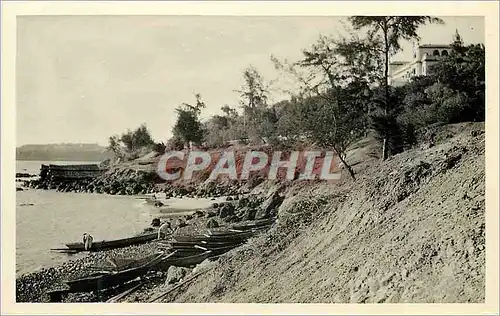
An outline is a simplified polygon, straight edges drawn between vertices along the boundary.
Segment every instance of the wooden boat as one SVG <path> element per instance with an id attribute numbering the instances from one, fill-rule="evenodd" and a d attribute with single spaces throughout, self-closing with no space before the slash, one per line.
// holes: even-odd
<path id="1" fill-rule="evenodd" d="M 141 266 L 150 262 L 158 256 L 163 254 L 163 252 L 162 252 L 147 256 L 143 258 L 139 259 L 118 258 L 108 259 L 110 263 L 110 268 L 111 268 L 117 271 L 120 271 L 132 268 Z"/>
<path id="2" fill-rule="evenodd" d="M 101 241 L 93 242 L 92 246 L 90 250 L 93 251 L 97 251 L 105 249 L 109 249 L 125 247 L 127 246 L 145 243 L 157 239 L 158 235 L 157 233 L 150 233 L 133 237 L 114 240 L 106 241 Z M 84 251 L 84 244 L 80 242 L 81 243 L 71 243 L 65 244 L 70 249 L 80 251 Z"/>
<path id="3" fill-rule="evenodd" d="M 240 223 L 231 225 L 231 228 L 237 230 L 246 230 L 254 228 L 262 227 L 266 227 L 271 226 L 274 222 L 275 224 L 276 219 L 272 218 L 271 219 L 267 219 L 257 220 L 245 223 Z"/>
<path id="4" fill-rule="evenodd" d="M 230 229 L 216 230 L 210 229 L 206 231 L 209 235 L 218 236 L 222 236 L 233 235 L 235 234 L 245 232 L 242 230 L 236 230 Z"/>
<path id="5" fill-rule="evenodd" d="M 175 249 L 178 248 L 187 247 L 191 247 L 197 245 L 204 247 L 210 247 L 214 248 L 228 246 L 236 244 L 239 244 L 240 242 L 239 240 L 217 241 L 205 240 L 201 240 L 203 241 L 179 241 L 181 242 L 176 241 L 163 243 L 161 244 L 167 245 Z"/>
<path id="6" fill-rule="evenodd" d="M 225 235 L 208 235 L 210 234 L 199 235 L 187 236 L 189 235 L 181 236 L 174 236 L 174 240 L 180 242 L 185 242 L 189 241 L 200 242 L 204 241 L 211 242 L 234 242 L 238 241 L 245 240 L 251 237 L 256 233 L 250 231 L 248 232 L 244 232 Z"/>
<path id="7" fill-rule="evenodd" d="M 140 266 L 131 268 L 113 273 L 97 273 L 87 277 L 70 280 L 65 282 L 69 287 L 68 292 L 86 292 L 99 290 L 117 286 L 130 281 L 143 275 L 147 272 L 164 258 L 164 254 L 159 254 L 152 260 Z"/>
<path id="8" fill-rule="evenodd" d="M 176 251 L 167 260 L 167 258 L 155 265 L 155 268 L 162 270 L 167 270 L 170 266 L 185 267 L 191 267 L 202 262 L 208 258 L 212 255 L 212 251 L 204 251 L 203 253 L 186 256 L 181 252 Z"/>
<path id="9" fill-rule="evenodd" d="M 220 255 L 225 253 L 242 245 L 243 244 L 237 244 L 239 245 L 228 246 L 216 248 L 210 248 L 208 249 L 212 252 L 212 256 L 215 256 Z"/>
<path id="10" fill-rule="evenodd" d="M 51 248 L 53 249 L 49 249 L 53 252 L 57 252 L 71 254 L 75 254 L 79 252 L 80 251 L 72 249 L 66 248 Z"/>

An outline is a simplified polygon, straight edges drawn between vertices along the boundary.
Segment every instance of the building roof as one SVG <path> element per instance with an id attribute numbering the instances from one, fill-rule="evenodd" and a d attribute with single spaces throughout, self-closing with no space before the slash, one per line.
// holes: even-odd
<path id="1" fill-rule="evenodd" d="M 411 61 L 394 61 L 389 64 L 393 65 L 403 65 L 408 63 Z"/>
<path id="2" fill-rule="evenodd" d="M 424 45 L 419 45 L 419 48 L 450 48 L 450 45 L 438 44 L 422 44 Z"/>

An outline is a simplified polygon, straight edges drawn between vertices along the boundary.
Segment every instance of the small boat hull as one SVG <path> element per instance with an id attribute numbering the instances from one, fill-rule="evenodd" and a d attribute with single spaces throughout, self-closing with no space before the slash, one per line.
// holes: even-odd
<path id="1" fill-rule="evenodd" d="M 202 262 L 208 258 L 212 255 L 212 251 L 205 251 L 204 253 L 185 256 L 185 253 L 181 252 L 175 252 L 172 256 L 165 260 L 163 260 L 154 267 L 160 270 L 167 270 L 170 266 L 185 267 L 191 267 L 196 265 Z"/>
<path id="2" fill-rule="evenodd" d="M 126 247 L 132 245 L 140 244 L 149 242 L 157 239 L 158 233 L 151 233 L 148 234 L 127 238 L 108 241 L 98 241 L 92 243 L 91 251 L 97 251 L 106 249 L 110 249 Z M 85 251 L 84 243 L 69 243 L 65 245 L 71 250 L 81 251 Z"/>
<path id="3" fill-rule="evenodd" d="M 142 266 L 131 268 L 114 273 L 99 273 L 87 277 L 66 281 L 66 283 L 69 287 L 68 292 L 87 292 L 105 289 L 123 284 L 145 274 L 153 267 L 163 259 L 163 254 L 158 255 L 152 260 Z"/>

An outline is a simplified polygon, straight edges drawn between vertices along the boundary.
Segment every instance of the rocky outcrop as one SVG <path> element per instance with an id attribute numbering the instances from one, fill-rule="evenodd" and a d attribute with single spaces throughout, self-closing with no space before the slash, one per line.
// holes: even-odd
<path id="1" fill-rule="evenodd" d="M 178 282 L 188 274 L 188 273 L 192 270 L 187 268 L 181 267 L 172 266 L 168 268 L 167 277 L 165 283 L 166 285 L 176 283 Z"/>

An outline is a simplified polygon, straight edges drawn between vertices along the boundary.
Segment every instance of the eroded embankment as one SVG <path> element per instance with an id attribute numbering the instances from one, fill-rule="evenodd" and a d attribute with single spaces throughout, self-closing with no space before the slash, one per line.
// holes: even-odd
<path id="1" fill-rule="evenodd" d="M 484 124 L 462 124 L 440 129 L 432 138 L 436 144 L 427 149 L 414 149 L 395 156 L 383 163 L 372 161 L 357 165 L 358 179 L 354 182 L 347 180 L 341 185 L 317 185 L 300 188 L 289 188 L 286 200 L 279 209 L 279 222 L 270 232 L 223 256 L 212 269 L 191 283 L 165 297 L 163 302 L 301 302 L 344 303 L 367 302 L 483 302 L 485 295 L 485 201 Z"/>

